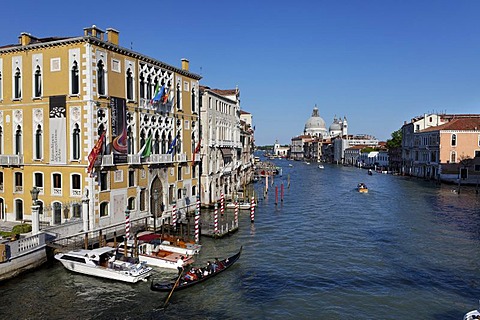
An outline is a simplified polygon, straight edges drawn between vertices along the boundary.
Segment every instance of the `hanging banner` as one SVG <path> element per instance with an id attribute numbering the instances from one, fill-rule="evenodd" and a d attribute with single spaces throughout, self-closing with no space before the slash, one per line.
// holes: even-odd
<path id="1" fill-rule="evenodd" d="M 66 139 L 67 135 L 66 102 L 66 96 L 51 96 L 49 100 L 49 162 L 51 164 L 67 164 L 67 152 Z"/>
<path id="2" fill-rule="evenodd" d="M 112 134 L 112 148 L 114 159 L 115 164 L 120 163 L 127 163 L 127 156 L 128 152 L 127 141 L 127 134 L 126 111 L 126 100 L 122 98 L 111 97 L 110 105 L 112 114 L 112 126 L 111 130 Z"/>

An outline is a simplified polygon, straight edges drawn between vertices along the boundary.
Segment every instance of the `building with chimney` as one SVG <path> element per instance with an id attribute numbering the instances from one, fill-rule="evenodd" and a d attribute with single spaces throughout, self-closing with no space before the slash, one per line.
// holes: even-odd
<path id="1" fill-rule="evenodd" d="M 189 61 L 184 59 L 180 68 L 121 46 L 119 32 L 111 28 L 104 30 L 94 26 L 84 29 L 84 34 L 76 37 L 55 37 L 39 38 L 27 33 L 21 33 L 18 43 L 0 46 L 0 184 L 0 219 L 6 221 L 32 221 L 30 190 L 39 189 L 38 200 L 42 225 L 54 226 L 69 223 L 71 233 L 118 225 L 119 231 L 124 230 L 125 216 L 129 215 L 131 221 L 145 221 L 155 227 L 169 221 L 173 205 L 183 215 L 194 206 L 199 190 L 199 159 L 193 152 L 200 139 L 199 108 L 199 75 L 189 71 Z"/>

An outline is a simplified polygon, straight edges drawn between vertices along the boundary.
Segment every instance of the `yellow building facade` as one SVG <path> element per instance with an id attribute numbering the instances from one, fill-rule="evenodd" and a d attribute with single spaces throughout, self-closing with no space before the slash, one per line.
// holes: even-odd
<path id="1" fill-rule="evenodd" d="M 189 60 L 182 60 L 182 67 L 178 68 L 119 46 L 119 32 L 113 29 L 102 30 L 94 26 L 85 29 L 82 36 L 70 38 L 38 38 L 26 33 L 20 34 L 18 44 L 0 46 L 0 196 L 0 221 L 32 221 L 31 211 L 32 197 L 30 192 L 35 186 L 39 191 L 40 223 L 52 226 L 68 223 L 77 224 L 79 232 L 122 223 L 127 211 L 131 219 L 144 218 L 157 226 L 170 219 L 170 212 L 175 204 L 181 214 L 193 209 L 198 192 L 198 156 L 194 151 L 199 141 L 199 75 L 189 72 Z M 96 145 L 99 151 L 97 157 L 93 151 Z M 158 218 L 154 223 L 153 216 Z"/>

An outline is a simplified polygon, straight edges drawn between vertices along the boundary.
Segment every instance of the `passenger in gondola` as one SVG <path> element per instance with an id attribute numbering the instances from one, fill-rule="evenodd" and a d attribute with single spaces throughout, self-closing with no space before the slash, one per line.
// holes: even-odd
<path id="1" fill-rule="evenodd" d="M 213 261 L 211 265 L 212 267 L 212 273 L 213 273 L 217 272 L 218 268 L 218 266 L 215 260 L 214 263 Z"/>
<path id="2" fill-rule="evenodd" d="M 215 258 L 215 263 L 217 266 L 219 271 L 220 270 L 224 268 L 224 264 L 220 261 L 219 260 L 218 258 Z"/>
<path id="3" fill-rule="evenodd" d="M 195 268 L 193 268 L 189 270 L 185 276 L 185 280 L 188 281 L 193 281 L 197 280 L 197 277 Z"/>
<path id="4" fill-rule="evenodd" d="M 198 279 L 201 279 L 203 276 L 203 272 L 201 268 L 196 268 L 195 272 L 197 276 Z"/>
<path id="5" fill-rule="evenodd" d="M 213 265 L 210 261 L 207 261 L 207 265 L 206 269 L 208 272 L 208 274 L 210 274 L 214 272 Z"/>

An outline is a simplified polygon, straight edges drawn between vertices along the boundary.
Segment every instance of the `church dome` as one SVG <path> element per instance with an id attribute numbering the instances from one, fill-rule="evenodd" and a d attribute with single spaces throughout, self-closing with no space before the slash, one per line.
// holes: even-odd
<path id="1" fill-rule="evenodd" d="M 307 131 L 326 130 L 326 126 L 325 122 L 319 115 L 318 108 L 315 106 L 313 110 L 312 115 L 307 121 L 305 125 L 305 131 Z"/>
<path id="2" fill-rule="evenodd" d="M 329 131 L 341 131 L 342 128 L 341 127 L 340 123 L 336 122 L 335 122 L 331 124 L 329 128 Z"/>

